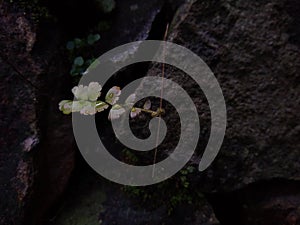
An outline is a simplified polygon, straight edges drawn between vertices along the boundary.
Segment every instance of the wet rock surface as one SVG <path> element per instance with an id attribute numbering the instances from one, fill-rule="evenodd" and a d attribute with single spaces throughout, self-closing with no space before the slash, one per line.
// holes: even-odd
<path id="1" fill-rule="evenodd" d="M 169 40 L 186 47 L 201 57 L 208 65 L 214 73 L 220 84 L 225 98 L 227 110 L 227 129 L 225 138 L 220 152 L 216 159 L 207 170 L 194 176 L 194 182 L 198 183 L 199 189 L 206 193 L 225 193 L 234 191 L 258 182 L 281 178 L 290 181 L 296 181 L 300 179 L 299 124 L 299 88 L 300 54 L 299 45 L 296 40 L 299 39 L 298 30 L 295 26 L 298 20 L 295 11 L 299 12 L 299 4 L 294 1 L 197 1 L 185 5 L 174 19 L 169 36 Z M 262 194 L 260 200 L 249 209 L 245 208 L 239 224 L 283 224 L 288 223 L 297 224 L 297 206 L 299 199 L 299 191 L 294 192 L 296 185 L 292 184 L 286 187 L 291 196 L 270 191 L 277 197 L 267 199 L 264 203 Z M 191 96 L 198 110 L 201 126 L 200 144 L 192 161 L 197 165 L 208 140 L 210 129 L 210 110 L 204 95 L 195 82 L 180 70 L 166 65 L 165 76 L 181 85 Z M 164 117 L 173 136 L 162 145 L 164 149 L 174 149 L 174 140 L 179 137 L 180 124 L 176 112 L 166 104 L 165 108 L 167 113 Z M 147 76 L 161 76 L 161 65 L 154 65 Z M 293 208 L 284 203 L 277 205 L 277 201 L 289 202 L 289 197 L 293 198 Z M 274 212 L 280 216 L 276 219 L 269 219 L 268 212 Z M 144 86 L 148 85 L 145 81 L 137 91 L 142 92 Z M 171 89 L 165 88 L 164 93 L 173 93 Z M 256 211 L 251 216 L 251 210 Z M 273 185 L 280 186 L 280 182 Z M 218 217 L 222 225 L 223 220 Z M 233 223 L 235 219 L 229 219 Z"/>
<path id="2" fill-rule="evenodd" d="M 181 7 L 175 15 L 171 25 L 168 40 L 187 47 L 202 58 L 213 71 L 222 88 L 227 107 L 228 126 L 222 149 L 213 164 L 204 172 L 193 175 L 192 181 L 208 198 L 202 200 L 202 206 L 189 212 L 190 207 L 179 206 L 174 217 L 168 218 L 167 209 L 162 207 L 151 211 L 134 206 L 132 201 L 121 193 L 119 188 L 104 191 L 107 198 L 103 205 L 106 210 L 99 215 L 103 224 L 161 224 L 161 220 L 168 224 L 219 224 L 217 217 L 221 224 L 272 225 L 299 225 L 299 180 L 300 176 L 299 127 L 299 113 L 300 109 L 299 88 L 300 55 L 299 44 L 299 2 L 292 0 L 256 1 L 222 0 L 220 1 L 191 1 Z M 61 196 L 67 186 L 75 161 L 74 155 L 75 149 L 71 127 L 71 118 L 60 114 L 56 104 L 64 97 L 70 97 L 71 80 L 68 76 L 69 68 L 61 59 L 66 57 L 59 47 L 62 41 L 63 32 L 54 28 L 47 32 L 47 43 L 41 41 L 37 28 L 24 14 L 2 2 L 0 6 L 0 75 L 2 81 L 0 85 L 1 99 L 0 145 L 0 223 L 5 225 L 16 224 L 41 224 L 49 210 Z M 145 2 L 131 0 L 118 1 L 112 31 L 102 34 L 103 42 L 98 43 L 94 50 L 100 53 L 127 42 L 149 38 L 162 39 L 166 23 L 170 20 L 170 15 L 166 15 L 169 8 L 176 9 L 177 2 L 171 1 L 167 5 L 160 1 L 151 1 Z M 194 101 L 198 110 L 201 124 L 201 135 L 197 153 L 192 160 L 192 164 L 197 164 L 208 140 L 210 129 L 210 118 L 209 107 L 202 92 L 193 80 L 181 71 L 167 66 L 165 75 L 182 86 L 187 91 Z M 162 148 L 172 149 L 177 142 L 180 128 L 178 117 L 171 106 L 166 105 L 166 120 L 171 134 L 163 144 Z M 161 76 L 161 66 L 156 65 L 148 72 L 148 76 Z M 95 195 L 91 193 L 91 198 L 104 199 L 96 187 Z M 165 18 L 163 24 L 157 25 L 157 18 Z M 91 221 L 88 212 L 84 211 L 87 221 Z M 79 191 L 89 192 L 89 185 Z M 76 209 L 73 213 L 84 212 Z M 99 204 L 94 204 L 98 211 Z M 89 200 L 86 205 L 93 204 Z M 76 198 L 76 191 L 72 197 Z"/>
<path id="3" fill-rule="evenodd" d="M 24 213 L 24 209 L 20 206 L 28 196 L 30 187 L 32 186 L 33 178 L 32 158 L 28 157 L 39 142 L 39 135 L 38 128 L 36 124 L 37 118 L 37 114 L 34 105 L 36 102 L 36 94 L 32 87 L 28 87 L 28 84 L 21 79 L 15 78 L 19 75 L 17 70 L 12 65 L 6 62 L 12 62 L 22 67 L 22 71 L 31 71 L 31 79 L 35 79 L 40 72 L 39 66 L 29 57 L 32 46 L 35 40 L 35 33 L 34 29 L 21 13 L 10 14 L 3 3 L 0 8 L 0 25 L 1 35 L 0 39 L 1 51 L 1 89 L 1 137 L 0 141 L 1 145 L 0 160 L 1 179 L 0 194 L 1 209 L 0 224 L 13 224 L 13 221 L 20 222 Z M 11 31 L 7 31 L 7 27 L 11 27 Z"/>
<path id="4" fill-rule="evenodd" d="M 284 180 L 270 180 L 253 184 L 237 191 L 226 193 L 219 193 L 208 196 L 212 205 L 214 205 L 214 210 L 218 217 L 224 225 L 231 224 L 270 224 L 275 225 L 286 224 L 284 225 L 293 224 L 299 224 L 299 182 Z"/>
<path id="5" fill-rule="evenodd" d="M 0 86 L 1 94 L 1 119 L 0 128 L 1 132 L 0 169 L 1 173 L 0 192 L 0 223 L 4 225 L 17 224 L 38 224 L 43 223 L 54 204 L 58 202 L 68 183 L 75 163 L 75 148 L 71 124 L 71 118 L 61 114 L 58 109 L 58 102 L 64 98 L 70 98 L 72 83 L 71 77 L 69 76 L 70 64 L 63 49 L 66 42 L 65 38 L 72 34 L 88 29 L 91 25 L 87 25 L 85 29 L 69 30 L 75 28 L 68 23 L 75 21 L 69 20 L 41 23 L 31 18 L 30 12 L 24 12 L 17 2 L 10 3 L 6 2 L 0 2 L 0 46 L 1 50 L 0 57 L 1 64 L 0 71 L 2 81 Z M 155 1 L 143 2 L 130 0 L 117 2 L 117 8 L 113 12 L 115 20 L 111 24 L 111 29 L 102 35 L 101 42 L 94 49 L 96 54 L 100 54 L 120 44 L 147 38 L 152 28 L 152 24 L 164 5 L 164 1 Z M 55 6 L 55 1 L 49 5 L 50 12 L 60 20 L 61 12 L 70 4 L 66 1 L 61 4 L 61 11 L 55 13 L 51 7 Z M 76 2 L 75 7 L 80 3 Z M 66 25 L 69 29 L 64 29 Z"/>
<path id="6" fill-rule="evenodd" d="M 1 172 L 0 201 L 0 223 L 4 225 L 17 224 L 34 224 L 39 221 L 62 193 L 66 186 L 74 164 L 74 151 L 70 120 L 63 117 L 57 109 L 57 103 L 63 94 L 65 85 L 68 81 L 62 77 L 63 73 L 60 66 L 55 68 L 56 77 L 47 77 L 50 61 L 57 51 L 51 51 L 45 58 L 45 52 L 36 52 L 35 46 L 37 39 L 37 26 L 30 20 L 24 12 L 20 11 L 8 4 L 2 3 L 0 7 L 0 42 L 1 50 L 0 57 L 1 65 L 0 69 L 1 79 L 1 120 L 0 127 L 1 133 L 0 168 Z M 60 78 L 59 82 L 54 80 Z"/>
<path id="7" fill-rule="evenodd" d="M 183 205 L 180 207 L 176 208 L 172 215 L 169 215 L 166 207 L 162 205 L 154 210 L 148 210 L 141 207 L 133 204 L 131 199 L 123 195 L 119 195 L 118 192 L 114 194 L 114 199 L 107 200 L 108 203 L 103 204 L 105 211 L 100 214 L 100 219 L 103 225 L 112 225 L 127 224 L 146 225 L 151 224 L 158 225 L 162 224 L 169 225 L 174 224 L 178 225 L 201 224 L 218 225 L 219 221 L 217 220 L 212 208 L 206 201 L 203 201 L 201 206 L 196 210 L 189 205 Z"/>
<path id="8" fill-rule="evenodd" d="M 190 8 L 183 18 L 174 24 L 169 36 L 170 40 L 186 47 L 196 53 L 208 64 L 218 80 L 223 92 L 227 108 L 227 129 L 225 139 L 221 150 L 216 160 L 209 169 L 199 176 L 199 181 L 206 181 L 201 185 L 203 190 L 212 191 L 233 190 L 264 179 L 281 178 L 293 180 L 299 180 L 300 168 L 299 162 L 299 113 L 299 70 L 300 66 L 299 55 L 299 46 L 295 44 L 292 38 L 295 34 L 290 28 L 295 19 L 289 13 L 287 6 L 289 2 L 265 1 L 247 3 L 240 1 L 196 1 Z M 194 101 L 200 113 L 200 118 L 203 128 L 200 141 L 205 142 L 209 134 L 210 118 L 209 109 L 202 93 L 194 81 L 177 69 L 167 67 L 166 76 L 181 85 L 190 95 Z M 156 66 L 149 72 L 149 76 L 161 76 L 161 66 Z M 166 115 L 166 119 L 172 122 L 170 118 L 177 116 L 170 110 Z M 180 125 L 173 123 L 170 131 L 175 134 Z M 166 88 L 165 92 L 173 92 Z M 203 151 L 200 146 L 198 150 Z M 173 145 L 171 140 L 169 144 Z"/>

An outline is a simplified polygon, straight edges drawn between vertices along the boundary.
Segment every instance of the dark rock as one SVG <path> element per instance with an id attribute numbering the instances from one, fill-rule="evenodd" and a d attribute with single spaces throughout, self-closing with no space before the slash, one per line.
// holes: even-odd
<path id="1" fill-rule="evenodd" d="M 30 12 L 25 12 L 18 7 L 18 2 L 7 3 L 3 2 L 0 7 L 0 60 L 1 64 L 0 75 L 3 81 L 0 85 L 1 94 L 0 151 L 0 170 L 1 174 L 0 191 L 0 223 L 4 225 L 17 224 L 44 224 L 45 217 L 64 192 L 74 166 L 74 155 L 75 149 L 71 124 L 71 117 L 63 115 L 58 111 L 58 102 L 65 98 L 70 98 L 71 78 L 68 74 L 70 69 L 68 60 L 62 60 L 66 58 L 60 46 L 66 42 L 62 39 L 71 34 L 79 34 L 94 25 L 95 21 L 88 25 L 76 15 L 76 20 L 70 16 L 65 20 L 65 11 L 71 10 L 67 7 L 74 1 L 46 1 L 45 3 L 49 10 L 59 22 L 54 23 L 48 21 L 40 25 L 38 21 L 34 21 Z M 114 19 L 108 32 L 101 34 L 102 38 L 94 49 L 96 56 L 118 45 L 137 40 L 142 40 L 148 38 L 152 29 L 152 25 L 158 14 L 160 14 L 165 3 L 164 1 L 152 1 L 144 2 L 133 0 L 127 1 L 117 1 L 116 9 L 112 12 Z M 86 4 L 77 0 L 73 8 L 81 10 L 80 5 Z M 89 3 L 82 9 L 88 11 Z M 94 18 L 94 10 L 92 14 L 88 19 Z M 60 30 L 62 26 L 65 30 Z"/>
<path id="2" fill-rule="evenodd" d="M 299 132 L 299 83 L 300 54 L 299 47 L 290 41 L 289 25 L 294 21 L 284 5 L 289 1 L 255 1 L 250 3 L 242 1 L 197 1 L 187 8 L 176 18 L 169 36 L 170 40 L 186 47 L 201 57 L 211 68 L 218 80 L 223 91 L 227 107 L 228 124 L 225 139 L 221 150 L 216 160 L 208 170 L 201 174 L 201 179 L 206 180 L 200 187 L 207 191 L 220 190 L 234 190 L 257 181 L 274 178 L 284 178 L 294 180 L 300 180 L 299 142 L 298 138 Z M 206 142 L 209 135 L 210 118 L 209 109 L 204 97 L 195 82 L 182 72 L 177 69 L 166 67 L 166 76 L 181 85 L 190 95 L 198 108 L 202 127 L 200 142 Z M 148 74 L 152 76 L 161 76 L 161 66 L 155 66 Z M 170 122 L 177 115 L 167 109 L 166 120 Z M 170 126 L 170 130 L 174 135 L 179 129 L 179 123 Z M 173 146 L 171 139 L 164 147 Z M 201 144 L 198 151 L 204 150 L 205 145 Z M 169 92 L 173 90 L 163 90 Z"/>
<path id="3" fill-rule="evenodd" d="M 110 30 L 101 32 L 101 40 L 98 44 L 99 48 L 101 52 L 98 50 L 97 54 L 105 52 L 120 45 L 126 44 L 130 42 L 148 39 L 149 38 L 153 39 L 162 38 L 159 36 L 164 34 L 159 32 L 153 35 L 153 24 L 159 15 L 163 14 L 161 19 L 156 26 L 161 27 L 165 27 L 166 21 L 171 20 L 173 13 L 175 9 L 167 8 L 169 5 L 165 6 L 167 1 L 153 0 L 155 1 L 148 1 L 128 0 L 124 1 L 120 0 L 121 1 L 116 1 L 116 7 L 114 10 L 114 15 L 110 25 Z M 155 29 L 160 29 L 156 27 Z"/>
<path id="4" fill-rule="evenodd" d="M 199 182 L 199 189 L 207 193 L 234 191 L 260 181 L 282 178 L 291 181 L 300 180 L 299 123 L 300 100 L 299 95 L 300 62 L 299 37 L 298 30 L 295 25 L 298 20 L 299 8 L 299 2 L 287 0 L 283 1 L 274 0 L 258 1 L 238 1 L 222 0 L 220 1 L 197 1 L 189 3 L 182 7 L 171 25 L 169 40 L 186 47 L 201 57 L 213 71 L 221 86 L 227 106 L 227 129 L 225 138 L 220 152 L 213 164 L 205 171 L 194 177 L 194 182 Z M 201 126 L 200 145 L 192 161 L 197 164 L 207 142 L 210 130 L 210 110 L 204 95 L 195 82 L 185 74 L 177 69 L 166 66 L 166 77 L 176 82 L 188 92 L 198 109 Z M 173 137 L 163 143 L 162 149 L 174 149 L 174 143 L 179 137 L 180 125 L 176 114 L 167 104 L 165 120 Z M 292 225 L 297 217 L 293 212 L 290 216 L 278 218 L 278 224 L 284 224 L 287 219 Z M 161 66 L 156 65 L 149 71 L 148 76 L 161 76 Z M 142 92 L 147 83 L 143 82 L 138 91 Z M 295 202 L 299 201 L 299 194 L 294 194 Z M 270 209 L 276 208 L 274 201 L 269 205 Z M 253 221 L 248 224 L 266 224 Z M 164 93 L 173 91 L 165 88 Z M 261 221 L 268 220 L 262 216 Z"/>
<path id="5" fill-rule="evenodd" d="M 243 210 L 242 215 L 244 222 L 243 224 L 252 225 L 252 224 L 277 225 L 285 224 L 286 225 L 300 225 L 300 207 L 299 209 L 300 201 L 299 186 L 298 184 L 297 189 L 289 187 L 289 185 L 282 187 L 279 185 L 277 185 L 277 190 L 275 191 L 271 191 L 268 189 L 269 192 L 259 198 L 258 201 L 253 204 L 248 205 L 248 208 Z M 282 190 L 278 190 L 278 186 Z"/>
<path id="6" fill-rule="evenodd" d="M 299 188 L 299 182 L 284 180 L 271 180 L 269 181 L 265 181 L 247 186 L 247 187 L 237 191 L 226 193 L 220 193 L 209 196 L 210 201 L 214 206 L 214 210 L 217 216 L 224 225 L 235 224 L 241 224 L 250 225 L 254 224 L 269 225 L 287 225 L 292 224 L 296 225 L 300 223 L 299 212 L 300 197 Z"/>
<path id="7" fill-rule="evenodd" d="M 1 64 L 0 71 L 2 81 L 0 85 L 1 94 L 0 153 L 0 180 L 0 223 L 4 225 L 19 224 L 36 224 L 62 193 L 67 183 L 74 164 L 74 150 L 70 119 L 62 116 L 57 109 L 57 105 L 65 89 L 67 80 L 62 77 L 65 73 L 56 73 L 56 76 L 50 77 L 48 82 L 45 78 L 47 65 L 56 52 L 52 51 L 48 56 L 41 59 L 44 55 L 36 55 L 34 48 L 36 41 L 36 27 L 27 17 L 24 12 L 20 11 L 5 2 L 0 5 L 0 46 L 1 50 L 0 57 Z"/>
<path id="8" fill-rule="evenodd" d="M 158 225 L 162 224 L 169 225 L 187 225 L 194 224 L 217 225 L 220 223 L 216 218 L 212 208 L 207 201 L 203 199 L 203 201 L 196 211 L 192 205 L 183 205 L 176 207 L 171 215 L 168 213 L 168 209 L 165 204 L 159 206 L 154 209 L 150 209 L 143 204 L 139 204 L 120 192 L 119 189 L 112 189 L 107 200 L 103 205 L 105 210 L 100 216 L 101 224 L 106 225 L 151 225 L 149 224 Z M 149 205 L 151 205 L 151 199 L 150 199 Z"/>

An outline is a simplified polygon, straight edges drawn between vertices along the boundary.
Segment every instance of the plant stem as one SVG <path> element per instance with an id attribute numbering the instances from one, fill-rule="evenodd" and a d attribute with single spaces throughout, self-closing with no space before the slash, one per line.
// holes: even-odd
<path id="1" fill-rule="evenodd" d="M 154 117 L 160 116 L 165 113 L 165 110 L 160 108 L 155 111 L 150 110 L 141 108 L 134 108 L 140 110 L 143 112 L 149 113 Z"/>

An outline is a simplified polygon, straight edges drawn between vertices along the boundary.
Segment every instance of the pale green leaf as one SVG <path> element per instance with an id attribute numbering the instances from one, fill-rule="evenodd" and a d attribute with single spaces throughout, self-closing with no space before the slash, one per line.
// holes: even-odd
<path id="1" fill-rule="evenodd" d="M 88 88 L 87 86 L 79 85 L 80 86 L 75 86 L 72 90 L 73 93 L 75 97 L 79 100 L 88 100 Z"/>
<path id="2" fill-rule="evenodd" d="M 91 101 L 96 101 L 97 99 L 101 94 L 101 92 L 100 92 L 102 88 L 100 84 L 97 82 L 91 82 L 88 87 L 88 99 Z"/>
<path id="3" fill-rule="evenodd" d="M 145 103 L 143 107 L 144 109 L 149 110 L 151 107 L 151 101 L 148 99 Z"/>
<path id="4" fill-rule="evenodd" d="M 78 66 L 82 66 L 84 63 L 84 59 L 80 56 L 75 58 L 73 63 Z"/>
<path id="5" fill-rule="evenodd" d="M 108 119 L 111 120 L 117 119 L 121 117 L 120 116 L 124 113 L 125 113 L 126 110 L 121 106 L 117 104 L 115 106 L 114 104 L 109 113 Z"/>
<path id="6" fill-rule="evenodd" d="M 59 110 L 63 112 L 65 114 L 70 114 L 72 111 L 72 101 L 70 100 L 62 100 L 59 104 Z"/>
<path id="7" fill-rule="evenodd" d="M 67 41 L 66 48 L 71 51 L 72 50 L 75 48 L 75 43 L 73 41 L 69 41 L 68 43 Z"/>
<path id="8" fill-rule="evenodd" d="M 87 102 L 90 104 L 86 104 L 80 111 L 81 114 L 86 115 L 92 115 L 96 114 L 97 110 L 96 112 L 96 103 L 94 102 Z"/>
<path id="9" fill-rule="evenodd" d="M 72 108 L 72 112 L 79 112 L 85 107 L 90 105 L 91 103 L 87 101 L 83 100 L 79 100 L 81 101 L 74 101 L 73 104 Z"/>
<path id="10" fill-rule="evenodd" d="M 128 107 L 132 108 L 135 103 L 136 99 L 136 94 L 132 93 L 134 94 L 129 95 L 128 97 L 125 101 L 125 105 Z"/>
<path id="11" fill-rule="evenodd" d="M 96 111 L 99 112 L 103 111 L 109 107 L 109 105 L 104 102 L 100 101 L 97 101 L 96 104 Z"/>
<path id="12" fill-rule="evenodd" d="M 141 113 L 141 109 L 137 108 L 132 108 L 131 113 L 130 111 L 130 116 L 131 118 L 135 118 L 137 116 Z"/>
<path id="13" fill-rule="evenodd" d="M 119 99 L 119 97 L 121 93 L 121 91 L 119 87 L 115 86 L 111 88 L 107 93 L 105 99 L 105 101 L 111 105 L 117 104 L 116 103 Z"/>

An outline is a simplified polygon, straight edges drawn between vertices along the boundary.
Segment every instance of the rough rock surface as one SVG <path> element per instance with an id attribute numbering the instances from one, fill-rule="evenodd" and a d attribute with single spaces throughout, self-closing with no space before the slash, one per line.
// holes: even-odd
<path id="1" fill-rule="evenodd" d="M 244 209 L 242 221 L 246 224 L 261 224 L 253 218 L 259 214 L 262 222 L 268 220 L 268 224 L 299 224 L 299 195 L 293 181 L 300 179 L 299 124 L 299 71 L 300 67 L 299 32 L 299 2 L 294 0 L 258 0 L 252 1 L 230 0 L 206 0 L 189 3 L 179 10 L 171 27 L 169 40 L 187 47 L 200 56 L 210 67 L 216 76 L 222 88 L 227 105 L 228 119 L 228 128 L 222 149 L 216 160 L 208 170 L 194 177 L 195 182 L 199 182 L 199 189 L 207 193 L 223 193 L 223 191 L 235 191 L 259 181 L 268 181 L 275 178 L 282 178 L 291 182 L 286 191 L 280 192 L 271 188 L 270 195 L 251 202 L 249 210 Z M 74 161 L 74 152 L 70 118 L 60 114 L 57 109 L 57 104 L 70 89 L 66 74 L 68 72 L 61 61 L 52 58 L 64 58 L 53 50 L 57 47 L 52 34 L 47 39 L 48 43 L 40 44 L 36 29 L 23 13 L 9 7 L 5 2 L 0 5 L 0 76 L 2 80 L 0 87 L 1 97 L 0 148 L 0 224 L 34 224 L 38 222 L 63 191 L 71 173 Z M 201 152 L 209 135 L 210 115 L 204 96 L 194 82 L 181 72 L 168 66 L 165 77 L 171 78 L 185 88 L 193 99 L 199 111 L 202 128 L 198 152 Z M 135 13 L 139 25 L 133 35 L 130 24 L 119 25 L 113 34 L 107 34 L 106 40 L 117 35 L 119 39 L 110 43 L 109 47 L 146 37 L 149 33 L 151 25 L 161 6 L 158 1 L 153 2 L 154 15 L 148 10 L 147 22 L 137 15 L 144 4 L 133 0 L 128 9 Z M 206 205 L 209 215 L 199 212 L 197 224 L 213 224 L 209 219 L 212 214 L 210 205 Z M 163 144 L 168 148 L 173 147 L 179 125 L 175 122 L 170 131 L 174 135 Z M 167 114 L 166 120 L 172 123 L 176 115 L 166 108 Z M 148 75 L 161 75 L 161 69 L 155 66 Z M 247 202 L 245 195 L 241 195 L 241 203 Z M 280 216 L 275 218 L 269 216 L 270 212 Z M 252 192 L 244 192 L 252 197 L 257 189 Z M 207 216 L 208 220 L 202 220 L 203 216 Z"/>
<path id="2" fill-rule="evenodd" d="M 0 69 L 1 80 L 0 89 L 1 94 L 0 151 L 0 223 L 4 225 L 19 224 L 33 224 L 42 218 L 45 213 L 65 188 L 74 164 L 73 144 L 70 121 L 63 117 L 57 109 L 57 103 L 61 97 L 66 83 L 62 78 L 57 82 L 57 75 L 47 80 L 48 76 L 46 69 L 51 57 L 56 54 L 54 51 L 41 61 L 40 55 L 35 54 L 34 46 L 37 42 L 36 27 L 23 12 L 3 2 L 0 6 L 0 60 L 1 64 Z M 51 86 L 51 93 L 48 87 L 46 83 Z"/>
<path id="3" fill-rule="evenodd" d="M 240 190 L 234 192 L 223 194 L 225 193 L 216 194 L 209 200 L 214 206 L 214 210 L 222 224 L 246 224 L 244 225 L 261 224 L 269 225 L 278 224 L 290 225 L 292 224 L 297 225 L 300 223 L 299 218 L 299 206 L 300 202 L 299 191 L 299 182 L 294 182 L 283 180 L 275 180 L 271 181 L 268 181 L 252 184 Z"/>
<path id="4" fill-rule="evenodd" d="M 299 2 L 290 0 L 281 1 L 277 0 L 254 1 L 226 0 L 214 1 L 195 1 L 184 6 L 178 13 L 171 27 L 169 40 L 186 47 L 201 57 L 209 66 L 218 80 L 223 92 L 227 108 L 227 129 L 225 138 L 220 152 L 213 164 L 204 172 L 195 177 L 195 181 L 199 183 L 199 189 L 207 193 L 234 191 L 253 183 L 281 178 L 291 181 L 300 180 L 300 168 L 299 113 L 300 109 L 299 86 L 300 77 L 299 20 L 300 6 Z M 210 123 L 209 107 L 202 92 L 193 80 L 181 71 L 167 66 L 166 71 L 166 77 L 176 82 L 186 90 L 192 98 L 198 110 L 201 126 L 200 142 L 198 152 L 202 153 L 209 137 Z M 163 148 L 168 149 L 174 149 L 174 142 L 180 126 L 176 113 L 166 106 L 166 114 L 165 118 L 173 137 L 165 141 Z M 161 76 L 161 66 L 154 65 L 147 75 L 151 76 Z M 275 214 L 280 211 L 274 202 L 269 204 Z M 282 224 L 286 221 L 273 219 L 269 224 Z M 263 210 L 266 205 L 257 204 L 257 210 Z M 142 83 L 139 91 L 142 92 L 143 88 L 148 83 Z M 193 161 L 198 163 L 200 155 L 194 157 Z M 164 93 L 173 91 L 166 88 Z M 261 224 L 256 220 L 251 224 Z M 300 196 L 295 194 L 296 200 Z M 289 209 L 286 203 L 285 210 Z M 286 198 L 290 196 L 283 194 Z"/>
<path id="5" fill-rule="evenodd" d="M 207 63 L 218 79 L 223 92 L 227 108 L 227 129 L 225 139 L 221 151 L 213 165 L 202 175 L 206 182 L 201 185 L 209 191 L 218 190 L 234 190 L 256 181 L 277 178 L 296 180 L 300 179 L 299 125 L 299 112 L 300 108 L 299 87 L 300 51 L 295 36 L 298 28 L 293 25 L 295 14 L 291 14 L 290 7 L 297 7 L 299 3 L 288 1 L 254 1 L 250 2 L 238 1 L 198 1 L 190 6 L 190 10 L 175 23 L 170 33 L 170 40 L 186 47 L 196 53 Z M 167 66 L 166 76 L 181 85 L 189 93 L 198 108 L 203 128 L 201 136 L 203 142 L 209 135 L 210 118 L 208 106 L 196 84 L 182 72 Z M 161 67 L 155 66 L 148 74 L 161 76 Z M 176 116 L 172 111 L 168 111 L 166 117 L 167 121 Z M 171 129 L 175 134 L 179 127 L 179 123 L 172 125 Z M 165 92 L 172 91 L 166 88 Z"/>
<path id="6" fill-rule="evenodd" d="M 0 151 L 0 224 L 6 225 L 17 224 L 44 224 L 43 220 L 53 205 L 59 198 L 65 189 L 74 166 L 74 155 L 75 149 L 71 125 L 71 117 L 62 115 L 58 110 L 58 102 L 64 98 L 70 98 L 72 85 L 71 78 L 68 74 L 70 69 L 64 53 L 61 46 L 67 41 L 62 39 L 72 33 L 78 34 L 79 31 L 89 29 L 70 30 L 75 26 L 67 22 L 74 22 L 71 17 L 64 21 L 59 21 L 55 24 L 47 23 L 41 26 L 31 19 L 31 15 L 19 9 L 18 2 L 7 3 L 9 1 L 0 3 L 0 76 L 2 80 L 0 87 L 1 94 Z M 133 0 L 117 1 L 117 7 L 113 13 L 112 29 L 102 34 L 101 41 L 95 45 L 93 53 L 100 54 L 113 47 L 132 41 L 148 38 L 152 28 L 152 24 L 164 5 L 164 1 L 152 1 L 144 2 Z M 50 11 L 61 20 L 65 19 L 60 13 L 70 9 L 63 7 L 74 1 L 56 1 L 49 5 Z M 62 8 L 57 9 L 56 4 L 61 4 Z M 86 4 L 77 0 L 77 4 Z M 90 25 L 83 24 L 86 28 Z"/>
<path id="7" fill-rule="evenodd" d="M 146 207 L 145 204 L 136 204 L 136 202 L 133 202 L 126 196 L 118 190 L 116 193 L 113 189 L 110 193 L 109 197 L 103 205 L 105 209 L 100 215 L 101 224 L 106 225 L 117 225 L 121 224 L 142 225 L 149 224 L 158 225 L 162 224 L 169 225 L 183 225 L 198 224 L 215 225 L 219 225 L 219 222 L 215 216 L 212 208 L 208 202 L 204 198 L 197 210 L 196 210 L 190 205 L 182 205 L 176 208 L 174 212 L 170 216 L 168 213 L 168 208 L 163 204 L 152 209 L 147 209 L 147 205 Z M 153 204 L 149 198 L 149 205 Z"/>

